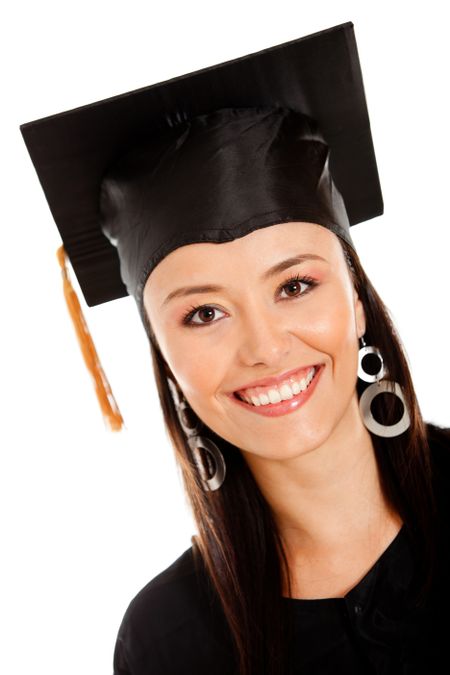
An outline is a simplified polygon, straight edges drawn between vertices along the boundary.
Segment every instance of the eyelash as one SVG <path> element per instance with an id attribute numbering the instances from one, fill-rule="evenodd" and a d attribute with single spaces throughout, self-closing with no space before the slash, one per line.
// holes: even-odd
<path id="1" fill-rule="evenodd" d="M 301 276 L 297 274 L 288 278 L 279 285 L 276 292 L 278 292 L 288 285 L 295 282 L 302 282 L 308 285 L 308 289 L 299 295 L 288 298 L 294 300 L 305 295 L 315 287 L 318 283 L 316 280 L 309 276 Z M 201 323 L 194 323 L 191 321 L 194 315 L 201 309 L 207 308 L 216 309 L 212 306 L 208 305 L 197 305 L 192 307 L 183 315 L 182 324 L 188 327 L 197 327 L 210 325 L 215 322 L 213 321 Z"/>

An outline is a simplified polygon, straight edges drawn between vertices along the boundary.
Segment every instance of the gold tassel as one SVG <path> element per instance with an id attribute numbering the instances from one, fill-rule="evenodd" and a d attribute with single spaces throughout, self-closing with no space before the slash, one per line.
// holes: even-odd
<path id="1" fill-rule="evenodd" d="M 100 363 L 94 344 L 87 325 L 76 293 L 71 283 L 66 264 L 66 252 L 63 245 L 57 251 L 57 256 L 62 272 L 64 293 L 68 309 L 71 316 L 86 365 L 94 380 L 97 397 L 105 420 L 108 424 L 111 431 L 120 431 L 124 424 L 123 419 L 113 395 L 108 381 Z"/>

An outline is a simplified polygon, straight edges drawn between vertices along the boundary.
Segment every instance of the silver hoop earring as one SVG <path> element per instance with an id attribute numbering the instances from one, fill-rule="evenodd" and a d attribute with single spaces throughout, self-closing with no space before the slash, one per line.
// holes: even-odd
<path id="1" fill-rule="evenodd" d="M 367 346 L 363 337 L 361 337 L 358 358 L 358 376 L 361 380 L 371 383 L 364 391 L 359 400 L 359 407 L 364 424 L 373 434 L 383 437 L 393 437 L 401 434 L 409 428 L 410 424 L 410 416 L 401 386 L 397 382 L 388 380 L 382 380 L 385 374 L 385 369 L 383 359 L 380 350 L 374 346 Z M 397 396 L 402 402 L 404 411 L 401 419 L 396 423 L 392 425 L 383 425 L 376 421 L 372 414 L 371 407 L 371 403 L 377 395 L 384 392 L 392 393 Z M 363 359 L 368 355 L 373 355 L 379 358 L 379 367 L 376 373 L 367 372 L 363 367 Z"/>
<path id="2" fill-rule="evenodd" d="M 187 441 L 192 452 L 194 460 L 199 471 L 203 485 L 206 490 L 213 491 L 219 489 L 225 480 L 226 472 L 226 464 L 223 455 L 215 443 L 210 439 L 199 434 L 200 419 L 195 420 L 192 410 L 184 397 L 180 396 L 175 384 L 171 378 L 167 377 L 168 384 L 177 413 L 180 424 L 187 437 Z"/>

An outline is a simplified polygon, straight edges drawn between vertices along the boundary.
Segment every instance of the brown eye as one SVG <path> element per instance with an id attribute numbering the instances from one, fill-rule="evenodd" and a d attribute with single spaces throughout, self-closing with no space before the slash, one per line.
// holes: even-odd
<path id="1" fill-rule="evenodd" d="M 285 285 L 285 288 L 287 288 L 295 294 L 296 294 L 296 291 L 299 290 L 301 282 L 297 281 L 292 281 Z"/>
<path id="2" fill-rule="evenodd" d="M 223 311 L 213 306 L 205 305 L 198 305 L 190 308 L 182 319 L 182 324 L 189 327 L 198 327 L 217 323 L 217 321 L 213 320 L 217 312 Z M 282 290 L 287 289 L 287 298 L 282 299 L 294 299 L 299 298 L 308 293 L 319 283 L 316 280 L 308 276 L 301 277 L 297 275 L 284 281 L 277 289 L 277 296 Z M 301 292 L 301 287 L 303 283 L 306 287 L 305 291 Z M 199 321 L 193 319 L 197 316 Z"/>
<path id="3" fill-rule="evenodd" d="M 205 308 L 201 308 L 198 312 L 198 315 L 200 319 L 206 319 L 205 323 L 206 322 L 209 322 L 210 319 L 214 317 L 214 312 L 216 311 L 214 308 L 210 307 L 203 307 Z"/>
<path id="4" fill-rule="evenodd" d="M 204 305 L 198 306 L 192 307 L 190 311 L 184 316 L 183 320 L 183 324 L 189 326 L 199 326 L 206 325 L 210 323 L 216 323 L 212 320 L 216 313 L 222 311 L 212 306 Z M 193 321 L 194 317 L 198 317 L 200 320 Z"/>
<path id="5" fill-rule="evenodd" d="M 278 291 L 286 289 L 290 289 L 287 292 L 289 298 L 293 298 L 300 297 L 304 295 L 310 291 L 318 283 L 310 277 L 307 276 L 301 277 L 297 275 L 284 281 L 279 288 Z M 307 288 L 303 291 L 300 290 L 303 283 Z"/>

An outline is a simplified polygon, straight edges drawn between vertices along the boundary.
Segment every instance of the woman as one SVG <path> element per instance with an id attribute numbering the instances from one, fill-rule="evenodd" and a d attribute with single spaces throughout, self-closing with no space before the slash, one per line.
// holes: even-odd
<path id="1" fill-rule="evenodd" d="M 383 212 L 351 23 L 279 47 L 189 78 L 189 83 L 166 83 L 151 105 L 173 98 L 174 114 L 157 138 L 144 139 L 135 128 L 148 112 L 139 91 L 112 101 L 73 111 L 22 130 L 37 158 L 48 141 L 65 148 L 58 160 L 42 161 L 42 183 L 54 182 L 46 194 L 72 216 L 61 224 L 74 260 L 87 250 L 82 289 L 99 291 L 100 302 L 125 294 L 113 289 L 97 221 L 99 206 L 101 231 L 117 250 L 121 280 L 136 302 L 149 339 L 163 416 L 181 468 L 186 493 L 199 530 L 190 548 L 135 595 L 122 618 L 114 654 L 114 675 L 310 673 L 432 673 L 443 654 L 447 595 L 446 568 L 449 561 L 447 527 L 450 430 L 423 422 L 401 342 L 382 301 L 362 268 L 350 234 L 350 225 Z M 178 105 L 185 94 L 197 103 L 208 90 L 218 103 L 202 114 L 181 114 Z M 132 143 L 124 143 L 125 134 L 117 132 L 114 155 L 106 138 L 120 127 L 125 104 Z M 306 102 L 321 118 L 331 143 L 326 142 L 314 119 L 302 112 Z M 236 96 L 250 98 L 246 105 L 225 107 L 218 102 Z M 341 195 L 328 169 L 331 155 L 344 189 Z M 73 216 L 81 200 L 83 217 L 76 232 Z M 92 198 L 100 183 L 100 204 Z M 268 104 L 252 105 L 253 96 Z"/>
<path id="2" fill-rule="evenodd" d="M 443 617 L 436 606 L 431 610 L 416 609 L 412 583 L 412 551 L 417 552 L 417 569 L 423 564 L 422 592 L 427 595 L 436 525 L 428 439 L 438 468 L 448 477 L 449 432 L 423 422 L 402 348 L 386 309 L 363 270 L 355 252 L 335 234 L 318 224 L 287 222 L 258 230 L 224 245 L 194 244 L 175 249 L 153 270 L 145 286 L 144 301 L 151 329 L 151 346 L 160 398 L 199 529 L 191 548 L 136 595 L 123 620 L 115 651 L 115 673 L 180 672 L 237 672 L 229 658 L 232 643 L 226 640 L 221 608 L 213 596 L 216 590 L 237 646 L 243 672 L 263 672 L 271 657 L 286 658 L 282 631 L 285 614 L 290 608 L 294 615 L 293 664 L 298 673 L 423 673 L 437 653 L 431 638 Z M 408 432 L 387 438 L 369 432 L 358 403 L 364 380 L 357 377 L 362 338 L 380 348 L 386 372 L 403 388 L 411 420 Z M 201 420 L 201 437 L 215 443 L 223 455 L 226 472 L 219 461 L 212 471 L 220 476 L 210 495 L 199 482 L 185 430 L 189 411 L 192 425 Z M 267 396 L 287 402 L 271 404 L 263 397 L 267 387 L 244 393 L 251 404 L 236 401 L 235 393 L 257 380 L 276 378 Z M 213 282 L 225 288 L 220 292 L 177 297 L 165 302 L 176 288 Z M 402 406 L 378 396 L 375 418 L 398 421 Z M 312 258 L 293 264 L 262 281 L 267 270 L 301 252 Z M 290 380 L 306 392 L 294 395 L 279 384 Z M 301 382 L 313 366 L 318 369 L 309 385 Z M 206 590 L 196 592 L 196 574 Z M 175 399 L 169 394 L 172 381 L 175 385 Z"/>
<path id="3" fill-rule="evenodd" d="M 448 476 L 449 433 L 423 422 L 402 346 L 386 309 L 359 262 L 335 186 L 327 173 L 327 156 L 310 118 L 281 108 L 223 109 L 190 121 L 188 130 L 175 128 L 176 140 L 167 145 L 150 188 L 140 191 L 154 156 L 142 143 L 120 158 L 102 178 L 103 232 L 137 250 L 147 249 L 141 260 L 133 252 L 122 272 L 134 292 L 150 342 L 160 399 L 199 532 L 191 548 L 136 595 L 124 616 L 115 651 L 115 674 L 142 675 L 148 672 L 289 673 L 423 672 L 437 655 L 442 616 L 432 598 L 446 594 L 437 570 L 445 568 L 445 496 L 432 482 L 435 475 Z M 207 208 L 196 242 L 170 238 L 148 265 L 147 234 L 130 240 L 125 222 L 139 192 L 139 216 L 145 221 L 155 209 L 154 196 L 170 183 L 182 213 L 191 214 L 184 201 L 186 176 L 207 180 L 215 164 L 199 162 L 199 142 L 210 148 L 232 148 L 234 159 L 255 156 L 250 147 L 271 147 L 270 159 L 256 161 L 242 188 L 233 190 L 233 200 L 263 214 L 277 210 L 242 198 L 265 185 L 261 200 L 281 199 L 275 188 L 283 185 L 283 200 L 290 189 L 289 158 L 294 146 L 301 183 L 294 183 L 299 206 L 306 203 L 312 219 L 291 220 L 278 209 L 278 222 L 259 221 L 230 241 L 217 242 L 211 234 Z M 234 203 L 226 197 L 214 207 L 227 215 Z"/>

